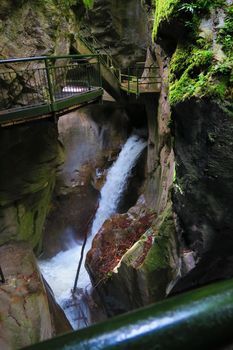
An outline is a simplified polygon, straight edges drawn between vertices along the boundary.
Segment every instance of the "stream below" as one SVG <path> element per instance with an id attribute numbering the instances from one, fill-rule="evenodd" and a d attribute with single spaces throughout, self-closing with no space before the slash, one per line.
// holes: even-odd
<path id="1" fill-rule="evenodd" d="M 83 262 L 79 275 L 77 292 L 73 296 L 72 290 L 80 257 L 82 246 L 82 241 L 77 241 L 71 230 L 66 232 L 67 250 L 60 252 L 50 259 L 40 260 L 39 265 L 42 273 L 48 283 L 52 289 L 56 300 L 63 309 L 73 328 L 76 329 L 83 328 L 92 322 L 90 309 L 91 299 L 90 295 L 93 287 Z M 137 160 L 145 147 L 146 143 L 143 139 L 136 135 L 131 135 L 122 148 L 117 159 L 110 168 L 107 174 L 106 181 L 101 190 L 101 196 L 98 209 L 95 216 L 85 247 L 84 258 L 91 247 L 92 241 L 95 235 L 99 230 L 105 221 L 112 215 L 117 212 L 119 202 L 123 195 L 130 177 L 132 170 L 135 165 Z"/>

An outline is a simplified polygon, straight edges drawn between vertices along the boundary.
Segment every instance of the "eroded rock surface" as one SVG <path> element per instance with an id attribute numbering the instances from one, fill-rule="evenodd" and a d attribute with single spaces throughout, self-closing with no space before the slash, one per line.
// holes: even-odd
<path id="1" fill-rule="evenodd" d="M 120 67 L 124 68 L 128 66 L 133 66 L 138 61 L 145 61 L 147 45 L 150 40 L 150 34 L 148 31 L 148 21 L 145 9 L 144 9 L 140 0 L 128 0 L 127 2 L 123 0 L 95 0 L 93 10 L 89 11 L 85 19 L 85 24 L 84 29 L 88 25 L 92 32 L 102 44 L 102 47 L 97 48 L 101 51 L 101 48 L 105 48 L 107 51 L 109 50 L 117 61 Z"/>
<path id="2" fill-rule="evenodd" d="M 5 283 L 0 283 L 0 346 L 1 350 L 7 350 L 18 349 L 23 347 L 49 338 L 54 334 L 54 330 L 49 310 L 48 302 L 44 286 L 42 282 L 32 250 L 26 243 L 11 243 L 0 247 L 0 263 L 5 279 Z"/>
<path id="3" fill-rule="evenodd" d="M 177 277 L 179 269 L 179 263 L 175 229 L 170 207 L 168 207 L 164 214 L 156 218 L 156 213 L 148 209 L 141 203 L 132 208 L 125 214 L 118 214 L 106 221 L 94 239 L 92 247 L 87 256 L 86 265 L 92 278 L 94 289 L 98 294 L 103 304 L 108 315 L 111 316 L 134 309 L 165 297 L 167 290 Z"/>
<path id="4" fill-rule="evenodd" d="M 0 245 L 10 240 L 25 240 L 31 243 L 33 247 L 40 247 L 42 236 L 42 230 L 54 186 L 56 170 L 58 166 L 62 161 L 61 153 L 61 148 L 57 140 L 58 136 L 56 126 L 53 122 L 47 121 L 40 121 L 34 125 L 30 124 L 14 127 L 2 128 L 0 131 L 0 160 L 1 164 L 0 183 Z"/>

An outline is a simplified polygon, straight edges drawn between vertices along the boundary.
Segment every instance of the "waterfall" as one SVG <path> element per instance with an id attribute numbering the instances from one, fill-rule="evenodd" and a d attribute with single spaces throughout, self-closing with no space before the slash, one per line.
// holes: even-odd
<path id="1" fill-rule="evenodd" d="M 71 290 L 73 286 L 82 246 L 79 244 L 74 244 L 67 251 L 63 251 L 59 253 L 51 259 L 47 260 L 40 260 L 39 263 L 40 268 L 45 278 L 53 290 L 56 300 L 64 310 L 74 329 L 80 328 L 85 326 L 90 317 L 88 307 L 85 298 L 88 298 L 88 292 L 91 288 L 91 284 L 89 276 L 84 266 L 81 267 L 78 284 L 79 290 L 82 290 L 82 296 L 74 301 L 71 297 Z M 88 239 L 86 244 L 85 253 L 90 249 L 93 237 L 101 227 L 105 220 L 117 211 L 117 207 L 125 189 L 132 170 L 136 162 L 142 151 L 146 146 L 146 142 L 136 135 L 129 137 L 122 149 L 117 160 L 110 168 L 107 175 L 106 182 L 101 191 L 101 197 L 99 207 L 92 225 L 91 234 Z M 81 319 L 83 315 L 85 320 L 77 325 L 77 320 L 80 316 L 77 305 L 82 307 L 82 312 Z"/>
<path id="2" fill-rule="evenodd" d="M 109 170 L 107 176 L 106 181 L 101 191 L 101 198 L 97 212 L 92 226 L 91 235 L 96 234 L 99 230 L 106 219 L 116 212 L 119 202 L 126 187 L 128 178 L 129 178 L 132 169 L 135 164 L 137 159 L 147 144 L 142 139 L 135 135 L 132 135 L 127 141 L 121 151 L 118 158 Z"/>

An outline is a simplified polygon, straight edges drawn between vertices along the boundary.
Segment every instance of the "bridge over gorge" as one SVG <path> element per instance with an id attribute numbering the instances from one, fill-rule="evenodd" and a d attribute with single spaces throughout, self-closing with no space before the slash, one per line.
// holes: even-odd
<path id="1" fill-rule="evenodd" d="M 158 73 L 158 68 L 154 66 L 145 67 L 143 63 L 137 64 L 132 68 L 129 67 L 125 72 L 118 68 L 114 62 L 112 57 L 101 54 L 90 53 L 83 55 L 49 56 L 9 59 L 0 60 L 0 125 L 5 126 L 28 121 L 49 117 L 58 117 L 85 104 L 97 101 L 102 99 L 103 91 L 102 82 L 110 81 L 108 84 L 103 84 L 106 89 L 110 94 L 117 95 L 119 100 L 123 92 L 136 95 L 136 97 L 143 93 L 160 92 L 160 79 Z"/>
<path id="2" fill-rule="evenodd" d="M 101 79 L 99 65 L 99 59 L 97 55 L 71 55 L 67 56 L 48 56 L 12 59 L 0 60 L 0 124 L 4 125 L 53 116 L 59 116 L 86 103 L 92 102 L 102 98 L 103 90 L 101 86 Z"/>

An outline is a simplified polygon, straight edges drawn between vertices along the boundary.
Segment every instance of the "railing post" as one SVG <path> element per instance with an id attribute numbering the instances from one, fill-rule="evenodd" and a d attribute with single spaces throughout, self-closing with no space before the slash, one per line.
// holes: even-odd
<path id="1" fill-rule="evenodd" d="M 119 75 L 118 78 L 120 85 L 122 81 L 121 76 L 121 70 L 119 67 L 118 72 Z"/>
<path id="2" fill-rule="evenodd" d="M 55 112 L 54 103 L 55 102 L 54 93 L 53 85 L 51 77 L 49 63 L 48 64 L 48 60 L 46 57 L 44 60 L 45 64 L 46 74 L 48 85 L 49 92 L 50 104 L 52 112 Z"/>
<path id="3" fill-rule="evenodd" d="M 130 79 L 129 81 L 130 78 L 130 74 L 129 76 L 130 71 L 128 66 L 128 95 L 130 92 Z"/>
<path id="4" fill-rule="evenodd" d="M 91 65 L 87 64 L 86 69 L 87 73 L 88 85 L 88 89 L 90 92 L 91 88 L 90 73 L 90 66 Z"/>
<path id="5" fill-rule="evenodd" d="M 136 66 L 136 76 L 137 80 L 136 93 L 136 97 L 140 96 L 139 95 L 139 85 L 138 70 L 138 66 Z"/>
<path id="6" fill-rule="evenodd" d="M 99 80 L 99 86 L 102 87 L 102 81 L 101 70 L 100 57 L 98 54 L 98 66 Z"/>

